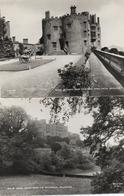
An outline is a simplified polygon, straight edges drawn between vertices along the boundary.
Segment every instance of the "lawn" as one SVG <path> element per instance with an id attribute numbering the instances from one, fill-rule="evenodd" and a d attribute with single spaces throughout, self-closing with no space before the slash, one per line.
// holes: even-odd
<path id="1" fill-rule="evenodd" d="M 39 97 L 44 96 L 44 97 L 48 96 L 51 91 L 59 84 L 61 79 L 60 78 L 57 71 L 59 68 L 63 68 L 64 66 L 70 62 L 74 62 L 74 64 L 82 57 L 80 56 L 67 55 L 65 56 L 44 56 L 41 58 L 49 60 L 51 59 L 54 60 L 44 65 L 37 67 L 37 68 L 24 71 L 12 72 L 13 71 L 7 72 L 9 71 L 4 72 L 0 71 L 0 78 L 1 92 L 1 96 L 4 98 L 10 98 L 10 97 L 14 98 L 18 98 L 25 97 L 23 98 Z"/>
<path id="2" fill-rule="evenodd" d="M 36 68 L 37 67 L 48 63 L 54 60 L 52 59 L 45 59 L 39 58 L 41 59 L 32 60 L 31 59 L 29 63 L 20 63 L 19 61 L 12 63 L 1 65 L 0 66 L 0 71 L 22 71 Z"/>
<path id="3" fill-rule="evenodd" d="M 91 192 L 91 184 L 90 186 L 91 180 L 89 179 L 76 178 L 62 177 L 57 177 L 41 175 L 31 175 L 29 176 L 18 176 L 0 177 L 0 195 L 17 195 L 15 196 L 22 195 L 48 195 L 70 194 L 90 194 Z"/>

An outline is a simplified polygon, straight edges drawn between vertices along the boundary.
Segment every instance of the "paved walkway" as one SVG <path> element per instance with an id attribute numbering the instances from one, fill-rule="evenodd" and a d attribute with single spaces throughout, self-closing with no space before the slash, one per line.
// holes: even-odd
<path id="1" fill-rule="evenodd" d="M 108 95 L 114 94 L 115 96 L 116 94 L 119 95 L 124 94 L 124 90 L 123 87 L 114 77 L 105 67 L 101 61 L 97 58 L 95 54 L 92 53 L 89 59 L 89 61 L 88 63 L 90 67 L 91 73 L 90 77 L 91 77 L 92 84 L 91 88 L 94 89 L 91 94 L 94 95 L 104 95 L 104 93 Z"/>
<path id="2" fill-rule="evenodd" d="M 42 58 L 47 59 L 55 59 L 55 60 L 49 63 L 38 67 L 34 69 L 25 71 L 17 72 L 0 72 L 0 86 L 2 94 L 2 97 L 28 97 L 36 97 L 47 96 L 51 90 L 55 88 L 55 87 L 60 81 L 57 70 L 64 67 L 64 65 L 68 64 L 68 63 L 72 62 L 75 64 L 81 57 L 81 55 L 71 55 L 61 56 L 57 55 L 59 56 L 42 56 Z"/>

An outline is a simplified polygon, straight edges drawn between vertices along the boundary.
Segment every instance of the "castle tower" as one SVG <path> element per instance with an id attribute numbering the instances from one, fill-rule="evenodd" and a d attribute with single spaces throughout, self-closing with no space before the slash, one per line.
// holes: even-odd
<path id="1" fill-rule="evenodd" d="M 71 8 L 71 15 L 76 14 L 76 6 L 74 5 L 75 6 L 71 6 L 70 10 Z"/>
<path id="2" fill-rule="evenodd" d="M 83 42 L 81 32 L 81 25 L 77 17 L 78 16 L 74 16 L 71 15 L 63 17 L 62 22 L 63 20 L 63 30 L 65 41 L 66 48 L 68 49 L 68 53 L 82 53 L 83 51 L 83 45 L 82 47 Z"/>
<path id="3" fill-rule="evenodd" d="M 89 12 L 85 12 L 79 13 L 76 12 L 76 6 L 71 6 L 70 11 L 71 9 L 71 13 L 61 17 L 50 17 L 50 13 L 49 11 L 45 12 L 45 17 L 42 21 L 42 28 L 43 36 L 42 36 L 44 44 L 45 53 L 48 54 L 56 53 L 60 51 L 71 54 L 74 53 L 80 54 L 84 53 L 85 54 L 87 50 L 88 50 L 93 46 L 95 46 L 99 48 L 101 47 L 101 36 L 100 19 L 95 17 L 97 16 L 95 15 L 90 15 Z"/>
<path id="4" fill-rule="evenodd" d="M 45 14 L 45 19 L 50 19 L 50 11 L 46 11 Z"/>
<path id="5" fill-rule="evenodd" d="M 96 47 L 100 49 L 101 47 L 101 34 L 100 21 L 99 17 L 97 18 L 96 19 L 96 15 L 91 15 L 90 18 L 91 33 L 91 40 L 92 46 Z"/>
<path id="6" fill-rule="evenodd" d="M 47 11 L 45 17 L 45 18 L 42 22 L 43 37 L 44 43 L 44 47 L 46 54 L 53 54 L 59 51 L 61 51 L 60 40 L 60 39 L 62 35 L 62 22 L 60 18 L 57 17 L 53 18 L 55 17 L 50 17 L 50 13 L 51 12 Z"/>

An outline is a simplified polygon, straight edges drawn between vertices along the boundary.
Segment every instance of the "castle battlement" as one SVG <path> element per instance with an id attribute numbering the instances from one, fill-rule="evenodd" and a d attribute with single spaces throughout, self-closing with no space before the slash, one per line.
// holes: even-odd
<path id="1" fill-rule="evenodd" d="M 76 11 L 76 6 L 71 6 L 71 10 L 70 14 L 66 14 L 62 16 L 58 17 L 50 16 L 50 11 L 46 11 L 45 13 L 45 17 L 43 20 L 43 36 L 45 52 L 47 53 L 51 53 L 57 51 L 65 50 L 64 47 L 70 53 L 80 53 L 84 52 L 90 47 L 95 45 L 96 42 L 96 46 L 100 49 L 101 45 L 101 36 L 100 21 L 99 17 L 96 17 L 96 14 L 92 15 L 87 11 L 82 11 L 84 12 L 78 13 Z"/>
<path id="2" fill-rule="evenodd" d="M 44 21 L 48 21 L 57 20 L 61 20 L 62 18 L 63 17 L 54 16 L 56 17 L 52 16 L 49 18 L 43 18 Z"/>
<path id="3" fill-rule="evenodd" d="M 71 14 L 73 13 L 62 15 L 64 16 L 58 16 L 60 17 L 56 16 L 51 16 L 50 18 L 50 13 L 48 10 L 46 13 L 46 17 L 42 19 L 45 21 L 46 20 L 47 21 L 58 20 L 62 20 L 62 19 L 67 17 L 74 18 L 81 16 L 79 17 L 83 16 L 81 17 L 87 16 L 91 16 L 92 17 L 96 15 L 90 15 L 89 12 L 86 11 L 78 13 Z"/>

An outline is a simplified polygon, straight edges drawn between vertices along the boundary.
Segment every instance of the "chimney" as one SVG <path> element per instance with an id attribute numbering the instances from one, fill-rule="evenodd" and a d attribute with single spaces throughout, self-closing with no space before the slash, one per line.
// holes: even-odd
<path id="1" fill-rule="evenodd" d="M 75 6 L 71 6 L 71 14 L 76 14 L 76 6 L 74 5 Z"/>
<path id="2" fill-rule="evenodd" d="M 28 38 L 23 38 L 23 44 L 28 44 Z"/>
<path id="3" fill-rule="evenodd" d="M 46 11 L 45 14 L 45 18 L 48 19 L 50 18 L 50 11 Z"/>

